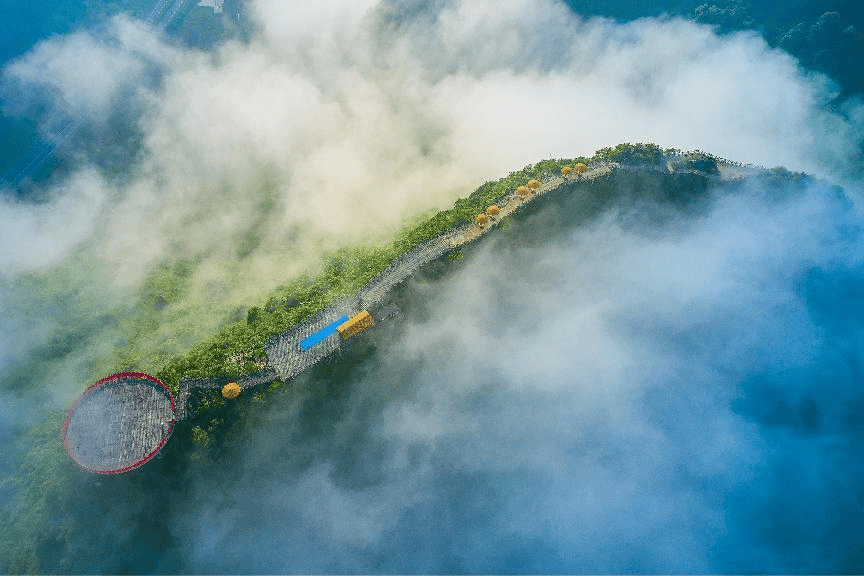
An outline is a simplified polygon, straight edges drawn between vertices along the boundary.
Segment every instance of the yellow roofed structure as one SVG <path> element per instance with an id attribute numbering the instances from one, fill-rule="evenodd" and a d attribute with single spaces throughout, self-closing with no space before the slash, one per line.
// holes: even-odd
<path id="1" fill-rule="evenodd" d="M 566 166 L 562 168 L 561 171 L 562 176 L 568 176 L 572 172 L 572 168 L 568 166 Z"/>
<path id="2" fill-rule="evenodd" d="M 347 339 L 372 326 L 375 324 L 374 319 L 368 311 L 364 310 L 351 318 L 337 327 L 337 330 L 343 338 Z"/>
<path id="3" fill-rule="evenodd" d="M 228 384 L 224 385 L 222 389 L 222 393 L 223 397 L 228 398 L 235 398 L 239 395 L 241 390 L 239 386 L 236 382 L 229 382 Z"/>
<path id="4" fill-rule="evenodd" d="M 496 205 L 490 205 L 486 210 L 485 212 L 489 217 L 493 217 L 497 216 L 500 212 L 500 208 Z"/>
<path id="5" fill-rule="evenodd" d="M 516 193 L 521 197 L 525 197 L 529 195 L 531 191 L 528 187 L 525 186 L 521 186 L 516 189 Z"/>
<path id="6" fill-rule="evenodd" d="M 536 190 L 540 187 L 540 183 L 537 179 L 533 179 L 528 181 L 527 186 L 532 189 Z"/>
<path id="7" fill-rule="evenodd" d="M 587 170 L 587 166 L 583 163 L 577 163 L 574 168 L 576 172 L 581 174 L 583 171 Z"/>
<path id="8" fill-rule="evenodd" d="M 482 227 L 486 226 L 489 222 L 489 217 L 484 213 L 479 213 L 474 219 L 475 223 L 481 227 Z"/>

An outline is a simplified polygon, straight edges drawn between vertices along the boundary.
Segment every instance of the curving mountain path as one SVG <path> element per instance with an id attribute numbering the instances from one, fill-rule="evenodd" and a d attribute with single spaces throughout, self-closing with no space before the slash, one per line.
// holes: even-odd
<path id="1" fill-rule="evenodd" d="M 323 310 L 307 318 L 291 328 L 269 339 L 265 344 L 266 364 L 257 372 L 239 377 L 222 376 L 208 379 L 182 379 L 176 405 L 177 419 L 185 416 L 185 405 L 191 390 L 196 387 L 218 389 L 230 382 L 235 382 L 243 389 L 270 382 L 278 378 L 286 382 L 339 349 L 343 341 L 339 333 L 335 332 L 307 350 L 300 349 L 300 342 L 343 316 L 351 317 L 367 309 L 377 323 L 396 313 L 391 307 L 382 306 L 387 294 L 421 267 L 448 252 L 475 241 L 497 226 L 506 218 L 537 199 L 570 183 L 589 181 L 608 175 L 619 169 L 651 170 L 679 174 L 697 174 L 713 181 L 738 179 L 757 172 L 760 168 L 717 161 L 719 174 L 711 174 L 684 166 L 677 166 L 670 162 L 663 166 L 652 167 L 648 166 L 630 167 L 612 163 L 597 164 L 581 174 L 573 173 L 567 176 L 552 176 L 545 178 L 535 192 L 524 198 L 512 191 L 495 201 L 501 212 L 484 227 L 473 223 L 457 227 L 415 247 L 396 258 L 387 268 L 373 278 L 353 297 L 336 300 Z"/>
<path id="2" fill-rule="evenodd" d="M 355 297 L 336 300 L 323 310 L 305 319 L 295 326 L 269 339 L 264 346 L 267 359 L 267 365 L 258 372 L 234 378 L 225 376 L 206 379 L 181 379 L 176 411 L 178 419 L 184 416 L 186 403 L 192 387 L 220 389 L 231 380 L 244 389 L 278 379 L 288 381 L 339 349 L 343 339 L 337 332 L 307 350 L 302 350 L 299 345 L 302 340 L 343 316 L 351 317 L 368 309 L 377 323 L 393 313 L 381 306 L 387 294 L 421 267 L 452 250 L 477 240 L 519 209 L 540 197 L 569 183 L 592 180 L 610 174 L 618 164 L 600 164 L 580 174 L 547 177 L 536 191 L 523 199 L 513 191 L 495 201 L 501 211 L 488 225 L 482 227 L 474 223 L 457 227 L 415 247 L 398 257 L 383 271 L 370 280 Z"/>

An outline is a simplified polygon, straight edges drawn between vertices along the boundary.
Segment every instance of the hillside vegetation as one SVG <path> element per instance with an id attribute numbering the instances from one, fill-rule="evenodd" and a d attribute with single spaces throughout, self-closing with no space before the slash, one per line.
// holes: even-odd
<path id="1" fill-rule="evenodd" d="M 441 211 L 418 224 L 403 228 L 390 244 L 382 246 L 361 246 L 339 250 L 328 257 L 320 274 L 315 278 L 301 277 L 277 290 L 267 301 L 250 308 L 243 319 L 233 322 L 209 339 L 196 345 L 186 354 L 169 360 L 155 375 L 177 394 L 180 380 L 186 378 L 209 378 L 221 375 L 238 376 L 258 370 L 265 357 L 264 344 L 269 338 L 290 328 L 329 305 L 335 299 L 356 294 L 368 281 L 387 268 L 393 260 L 406 251 L 455 227 L 469 223 L 474 216 L 531 179 L 542 179 L 559 173 L 564 166 L 583 163 L 589 166 L 613 162 L 625 165 L 662 166 L 671 158 L 706 172 L 716 172 L 716 158 L 700 152 L 686 155 L 675 149 L 663 149 L 653 144 L 626 144 L 597 151 L 594 156 L 540 161 L 498 180 L 484 183 L 466 198 L 459 198 L 450 209 Z M 157 308 L 175 299 L 186 270 L 183 265 L 173 269 L 162 269 L 148 280 L 141 298 Z"/>

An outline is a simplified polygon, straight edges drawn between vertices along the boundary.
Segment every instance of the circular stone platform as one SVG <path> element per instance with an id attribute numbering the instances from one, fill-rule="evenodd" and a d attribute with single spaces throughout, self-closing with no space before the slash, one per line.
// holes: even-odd
<path id="1" fill-rule="evenodd" d="M 174 400 L 169 390 L 157 379 L 142 373 L 123 372 L 109 376 L 90 386 L 73 405 L 67 414 L 64 426 L 64 443 L 67 451 L 74 461 L 91 472 L 110 474 L 124 472 L 142 465 L 155 456 L 170 436 L 174 422 Z"/>

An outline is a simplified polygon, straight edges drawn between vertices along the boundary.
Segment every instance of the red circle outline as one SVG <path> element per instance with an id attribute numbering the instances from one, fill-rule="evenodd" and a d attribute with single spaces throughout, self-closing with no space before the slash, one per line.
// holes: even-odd
<path id="1" fill-rule="evenodd" d="M 119 474 L 139 467 L 153 458 L 166 443 L 172 432 L 176 419 L 174 415 L 176 408 L 174 396 L 164 383 L 152 376 L 145 373 L 135 372 L 120 372 L 105 377 L 87 388 L 75 401 L 68 411 L 64 420 L 63 431 L 64 448 L 71 459 L 84 469 L 98 474 Z M 172 416 L 168 431 L 157 446 L 143 458 L 126 467 L 115 469 L 99 470 L 86 465 L 76 459 L 69 447 L 67 434 L 71 416 L 80 401 L 98 387 L 113 381 L 129 377 L 147 380 L 162 387 L 167 394 L 171 402 Z"/>

